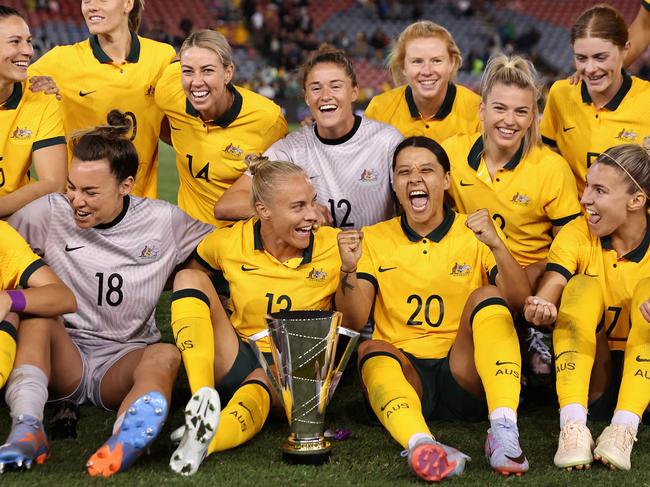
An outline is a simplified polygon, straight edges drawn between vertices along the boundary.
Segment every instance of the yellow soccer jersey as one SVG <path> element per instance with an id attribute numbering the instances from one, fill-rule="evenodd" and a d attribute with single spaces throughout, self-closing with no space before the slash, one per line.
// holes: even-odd
<path id="1" fill-rule="evenodd" d="M 26 87 L 26 83 L 15 83 L 12 94 L 8 100 L 0 107 L 0 196 L 8 194 L 29 183 L 30 176 L 29 172 L 32 162 L 32 153 L 42 148 L 65 143 L 61 106 L 55 96 L 32 92 Z"/>
<path id="2" fill-rule="evenodd" d="M 455 339 L 463 310 L 470 292 L 496 279 L 496 262 L 489 248 L 478 240 L 465 225 L 466 215 L 457 214 L 446 206 L 444 220 L 435 230 L 425 237 L 420 236 L 409 227 L 405 217 L 399 217 L 364 228 L 363 253 L 357 267 L 357 278 L 370 281 L 375 287 L 374 317 L 375 327 L 373 339 L 383 340 L 420 358 L 441 358 L 446 356 Z"/>
<path id="3" fill-rule="evenodd" d="M 28 288 L 27 283 L 29 279 L 34 272 L 45 264 L 31 249 L 19 233 L 12 228 L 7 222 L 0 220 L 0 241 L 3 243 L 0 246 L 0 290 L 11 290 L 19 287 Z"/>
<path id="4" fill-rule="evenodd" d="M 431 119 L 423 119 L 418 110 L 413 97 L 411 89 L 408 85 L 401 86 L 374 97 L 366 108 L 365 116 L 394 126 L 406 137 L 417 135 L 427 136 L 441 143 L 447 138 L 457 134 L 471 134 L 480 130 L 480 122 L 478 108 L 480 101 L 480 97 L 469 89 L 462 86 L 450 83 L 444 100 L 438 112 Z"/>
<path id="5" fill-rule="evenodd" d="M 533 148 L 526 158 L 522 159 L 523 146 L 507 164 L 498 171 L 494 180 L 490 176 L 485 162 L 482 157 L 483 149 L 483 139 L 480 134 L 455 136 L 442 143 L 451 161 L 451 185 L 450 192 L 460 212 L 468 214 L 482 208 L 487 208 L 506 236 L 505 242 L 519 264 L 525 266 L 546 258 L 552 238 L 551 227 L 563 225 L 582 213 L 578 198 L 575 180 L 567 163 L 562 157 L 543 145 Z"/>
<path id="6" fill-rule="evenodd" d="M 562 228 L 552 243 L 548 258 L 547 270 L 558 272 L 568 279 L 577 273 L 597 278 L 603 290 L 605 305 L 604 325 L 609 339 L 610 349 L 617 350 L 624 350 L 630 328 L 630 315 L 629 311 L 634 288 L 640 280 L 650 275 L 650 254 L 648 250 L 650 243 L 650 216 L 649 215 L 648 229 L 642 242 L 637 248 L 620 258 L 612 247 L 609 237 L 598 238 L 591 234 L 585 217 L 579 217 Z M 585 295 L 585 306 L 589 305 L 590 298 Z"/>
<path id="7" fill-rule="evenodd" d="M 208 236 L 198 245 L 196 255 L 203 266 L 209 269 L 222 271 L 229 284 L 231 296 L 230 306 L 232 313 L 230 319 L 236 331 L 242 339 L 266 329 L 266 317 L 268 313 L 292 310 L 332 310 L 332 300 L 339 282 L 340 260 L 336 235 L 340 230 L 329 227 L 322 227 L 312 234 L 309 246 L 304 252 L 302 259 L 293 259 L 288 262 L 280 262 L 264 250 L 260 234 L 261 225 L 258 219 L 237 222 L 232 226 L 219 229 Z M 266 352 L 270 351 L 268 339 L 257 342 L 260 350 Z"/>
<path id="8" fill-rule="evenodd" d="M 110 110 L 115 109 L 133 114 L 136 120 L 136 135 L 133 141 L 139 156 L 139 166 L 132 195 L 157 198 L 158 140 L 163 113 L 155 106 L 154 93 L 158 79 L 175 56 L 175 50 L 169 45 L 140 37 L 132 33 L 131 50 L 124 64 L 115 64 L 101 48 L 96 36 L 72 45 L 55 47 L 38 60 L 29 70 L 30 75 L 47 75 L 54 78 L 62 94 L 65 132 L 69 136 L 78 130 L 106 124 L 106 116 Z"/>
<path id="9" fill-rule="evenodd" d="M 228 85 L 235 99 L 230 109 L 217 120 L 203 121 L 182 91 L 180 63 L 173 63 L 167 68 L 159 83 L 154 99 L 170 120 L 172 142 L 176 152 L 176 163 L 179 175 L 178 206 L 194 218 L 218 226 L 223 225 L 214 218 L 214 207 L 219 198 L 247 169 L 246 156 L 261 154 L 272 144 L 287 134 L 288 128 L 280 107 L 268 99 L 244 88 Z"/>
<path id="10" fill-rule="evenodd" d="M 569 164 L 577 180 L 579 195 L 584 191 L 586 174 L 593 161 L 600 153 L 613 146 L 628 143 L 641 144 L 646 136 L 650 136 L 650 118 L 647 112 L 650 105 L 650 82 L 624 74 L 623 84 L 612 100 L 601 109 L 595 108 L 585 84 L 571 85 L 567 79 L 555 82 L 551 88 L 541 122 L 541 132 L 546 143 L 556 147 Z"/>

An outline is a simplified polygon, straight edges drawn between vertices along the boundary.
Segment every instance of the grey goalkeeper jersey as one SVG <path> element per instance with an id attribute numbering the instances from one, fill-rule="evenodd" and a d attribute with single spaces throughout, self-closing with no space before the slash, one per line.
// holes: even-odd
<path id="1" fill-rule="evenodd" d="M 109 340 L 122 343 L 131 341 L 156 342 L 161 337 L 154 320 L 155 307 L 168 279 L 176 267 L 184 262 L 203 238 L 213 230 L 212 226 L 196 221 L 175 206 L 166 202 L 129 196 L 125 197 L 124 210 L 112 223 L 86 229 L 79 228 L 73 220 L 73 211 L 64 195 L 55 193 L 37 199 L 13 215 L 9 222 L 76 295 L 78 312 L 64 315 L 70 337 L 90 343 Z"/>
<path id="2" fill-rule="evenodd" d="M 391 188 L 392 158 L 394 150 L 404 137 L 392 126 L 363 117 L 356 116 L 353 131 L 339 139 L 323 139 L 317 134 L 315 125 L 303 127 L 273 144 L 264 154 L 272 160 L 285 160 L 296 164 L 304 168 L 316 190 L 318 202 L 326 206 L 332 214 L 335 226 L 341 228 L 359 228 L 387 220 L 395 216 L 395 206 Z"/>

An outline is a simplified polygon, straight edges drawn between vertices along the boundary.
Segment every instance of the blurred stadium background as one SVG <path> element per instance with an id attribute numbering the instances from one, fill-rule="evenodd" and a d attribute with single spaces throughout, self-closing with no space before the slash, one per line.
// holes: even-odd
<path id="1" fill-rule="evenodd" d="M 307 108 L 302 104 L 296 69 L 308 53 L 322 42 L 328 42 L 344 49 L 353 57 L 361 89 L 359 107 L 363 108 L 372 96 L 392 87 L 384 62 L 392 41 L 410 21 L 422 18 L 430 19 L 448 28 L 460 46 L 464 60 L 457 82 L 476 90 L 486 60 L 493 51 L 522 52 L 532 58 L 546 85 L 572 71 L 572 58 L 568 29 L 581 11 L 598 2 L 585 0 L 263 0 L 147 0 L 141 35 L 173 44 L 177 49 L 190 31 L 201 28 L 213 28 L 223 33 L 233 46 L 237 68 L 236 82 L 276 100 L 286 111 L 287 120 L 294 123 L 304 117 Z M 55 45 L 74 43 L 87 37 L 87 31 L 80 12 L 80 0 L 2 0 L 25 14 L 33 33 L 37 56 Z M 630 23 L 639 9 L 640 0 L 608 0 Z M 632 66 L 631 72 L 650 80 L 650 51 Z"/>

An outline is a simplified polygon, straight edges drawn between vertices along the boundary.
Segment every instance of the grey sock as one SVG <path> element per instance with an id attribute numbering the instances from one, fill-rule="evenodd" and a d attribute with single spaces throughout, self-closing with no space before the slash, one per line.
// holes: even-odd
<path id="1" fill-rule="evenodd" d="M 23 365 L 14 369 L 9 377 L 6 389 L 5 398 L 11 412 L 11 416 L 15 419 L 22 415 L 29 415 L 34 417 L 41 421 L 43 420 L 43 413 L 45 404 L 48 398 L 48 378 L 42 370 L 37 367 L 30 365 Z"/>

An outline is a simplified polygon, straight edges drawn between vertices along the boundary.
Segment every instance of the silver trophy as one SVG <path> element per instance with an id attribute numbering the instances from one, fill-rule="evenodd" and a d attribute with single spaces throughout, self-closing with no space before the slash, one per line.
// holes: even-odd
<path id="1" fill-rule="evenodd" d="M 267 316 L 268 329 L 251 336 L 248 340 L 282 403 L 290 426 L 290 435 L 282 447 L 283 458 L 290 463 L 311 464 L 321 464 L 329 459 L 331 446 L 324 436 L 324 416 L 326 407 L 331 398 L 358 339 L 359 333 L 340 326 L 342 313 L 331 311 L 283 311 Z M 273 365 L 269 364 L 257 347 L 256 341 L 269 336 Z"/>

